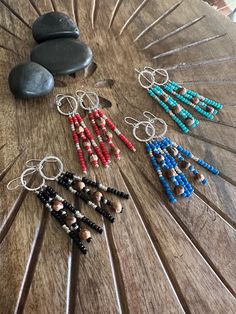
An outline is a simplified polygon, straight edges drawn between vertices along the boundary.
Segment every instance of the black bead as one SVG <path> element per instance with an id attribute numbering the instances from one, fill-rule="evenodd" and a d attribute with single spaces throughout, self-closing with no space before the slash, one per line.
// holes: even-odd
<path id="1" fill-rule="evenodd" d="M 81 221 L 86 224 L 90 227 L 95 230 L 99 233 L 101 234 L 103 231 L 103 229 L 99 226 L 94 223 L 88 218 L 84 216 L 84 217 L 81 218 Z"/>
<path id="2" fill-rule="evenodd" d="M 74 179 L 74 174 L 70 172 L 67 171 L 67 172 L 63 175 L 69 179 L 72 179 L 70 180 Z"/>
<path id="3" fill-rule="evenodd" d="M 105 218 L 112 223 L 116 220 L 115 219 L 112 215 L 102 208 L 98 206 L 94 209 L 99 213 Z"/>
<path id="4" fill-rule="evenodd" d="M 71 231 L 69 234 L 69 235 L 73 240 L 84 255 L 85 254 L 87 253 L 87 249 L 83 244 L 80 239 L 79 239 L 77 234 L 76 231 Z"/>

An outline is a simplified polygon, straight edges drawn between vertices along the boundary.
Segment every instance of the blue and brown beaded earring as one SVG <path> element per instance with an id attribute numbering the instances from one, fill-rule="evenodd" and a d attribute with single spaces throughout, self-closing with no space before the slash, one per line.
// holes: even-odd
<path id="1" fill-rule="evenodd" d="M 206 185 L 207 181 L 203 174 L 201 174 L 189 160 L 189 158 L 213 174 L 219 174 L 219 170 L 210 165 L 192 154 L 190 151 L 175 143 L 165 136 L 167 129 L 167 125 L 164 120 L 158 118 L 146 110 L 143 114 L 149 120 L 138 121 L 129 116 L 124 119 L 126 123 L 133 126 L 133 135 L 138 141 L 146 143 L 145 147 L 150 159 L 153 168 L 158 175 L 161 184 L 170 202 L 174 204 L 177 200 L 175 196 L 190 197 L 194 190 L 191 184 L 190 184 L 183 171 L 188 171 L 192 174 L 195 181 Z M 155 128 L 155 123 L 159 121 L 164 128 L 162 133 L 158 135 Z M 145 134 L 143 138 L 137 135 L 137 133 L 141 126 Z"/>
<path id="2" fill-rule="evenodd" d="M 195 127 L 199 124 L 199 120 L 196 118 L 178 102 L 180 102 L 188 107 L 190 107 L 208 119 L 213 120 L 218 111 L 224 107 L 215 101 L 209 99 L 201 95 L 194 91 L 185 88 L 181 86 L 177 83 L 173 81 L 169 80 L 169 76 L 168 72 L 164 69 L 154 69 L 150 67 L 145 67 L 143 71 L 135 70 L 138 74 L 138 80 L 141 86 L 146 89 L 151 97 L 156 100 L 166 113 L 168 113 L 172 120 L 176 122 L 176 123 L 184 133 L 188 133 L 190 129 Z M 161 82 L 156 82 L 156 74 L 165 79 Z"/>

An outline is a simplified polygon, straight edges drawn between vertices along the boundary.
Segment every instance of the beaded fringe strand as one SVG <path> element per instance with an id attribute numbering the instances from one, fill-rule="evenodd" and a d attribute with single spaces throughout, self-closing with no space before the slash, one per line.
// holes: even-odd
<path id="1" fill-rule="evenodd" d="M 203 174 L 199 173 L 199 171 L 187 160 L 185 158 L 191 159 L 204 168 L 210 172 L 214 174 L 219 174 L 219 170 L 210 165 L 204 161 L 193 155 L 190 151 L 185 149 L 181 146 L 173 142 L 169 138 L 165 138 L 161 140 L 154 140 L 146 144 L 146 149 L 149 155 L 152 166 L 156 173 L 158 174 L 160 182 L 168 198 L 171 203 L 175 203 L 177 201 L 175 196 L 190 197 L 194 190 L 192 186 L 186 177 L 182 170 L 187 170 L 191 173 L 196 182 L 200 182 L 204 185 L 207 184 L 207 181 Z"/>

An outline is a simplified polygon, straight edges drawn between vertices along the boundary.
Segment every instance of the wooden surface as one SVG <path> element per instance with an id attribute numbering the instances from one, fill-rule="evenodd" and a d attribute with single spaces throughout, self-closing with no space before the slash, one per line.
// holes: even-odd
<path id="1" fill-rule="evenodd" d="M 0 313 L 54 314 L 73 313 L 236 313 L 236 209 L 236 159 L 235 66 L 236 36 L 235 25 L 200 0 L 185 0 L 183 4 L 135 43 L 134 38 L 173 4 L 175 0 L 148 0 L 120 37 L 120 30 L 142 1 L 89 0 L 0 0 L 0 90 L 1 94 L 0 115 L 0 270 Z M 101 236 L 97 236 L 89 246 L 89 254 L 82 257 L 51 217 L 44 211 L 35 196 L 22 190 L 7 191 L 6 183 L 20 174 L 25 160 L 34 157 L 42 157 L 46 154 L 55 154 L 63 160 L 66 168 L 79 173 L 79 166 L 67 122 L 55 109 L 54 98 L 57 93 L 71 93 L 80 88 L 96 90 L 102 96 L 112 102 L 112 107 L 107 110 L 127 136 L 131 136 L 131 130 L 123 122 L 124 117 L 131 114 L 137 118 L 142 117 L 142 110 L 149 110 L 165 119 L 169 125 L 169 136 L 221 170 L 220 176 L 207 175 L 209 186 L 197 186 L 191 199 L 181 201 L 172 207 L 163 196 L 158 180 L 145 154 L 143 145 L 138 143 L 136 156 L 122 147 L 122 160 L 117 163 L 113 160 L 110 169 L 96 171 L 96 175 L 109 185 L 116 186 L 131 193 L 131 199 L 125 203 L 125 213 L 117 217 L 116 223 L 111 226 L 85 206 L 81 205 L 83 211 L 96 222 L 104 226 L 106 232 Z M 42 99 L 26 101 L 15 100 L 8 89 L 7 76 L 13 66 L 28 59 L 31 48 L 35 45 L 31 33 L 31 24 L 39 15 L 52 10 L 63 11 L 79 23 L 82 39 L 91 46 L 97 68 L 86 78 L 81 74 L 74 77 L 58 77 L 54 93 Z M 224 108 L 213 123 L 201 118 L 201 124 L 190 135 L 183 135 L 157 105 L 137 84 L 134 68 L 149 65 L 170 68 L 170 77 L 203 94 L 224 104 Z M 197 24 L 144 52 L 140 49 L 146 44 L 189 21 L 205 14 L 207 16 Z M 153 61 L 152 56 L 218 34 L 227 34 L 219 39 Z M 95 88 L 97 82 L 113 78 L 114 86 Z M 67 199 L 78 204 L 68 193 L 59 189 Z M 116 9 L 110 31 L 108 26 L 116 4 Z M 95 175 L 91 169 L 90 176 Z"/>

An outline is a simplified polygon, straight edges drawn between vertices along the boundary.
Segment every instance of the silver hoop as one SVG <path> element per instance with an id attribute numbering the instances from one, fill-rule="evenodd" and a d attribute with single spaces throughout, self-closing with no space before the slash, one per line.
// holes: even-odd
<path id="1" fill-rule="evenodd" d="M 155 84 L 155 78 L 153 72 L 143 69 L 145 70 L 141 71 L 140 71 L 136 69 L 134 70 L 139 73 L 138 78 L 139 83 L 144 89 L 148 89 L 153 87 Z M 144 85 L 141 79 L 142 77 L 148 82 L 150 83 L 148 85 Z M 151 80 L 147 78 L 144 74 L 144 73 L 147 73 L 151 76 Z"/>
<path id="2" fill-rule="evenodd" d="M 133 131 L 133 135 L 138 141 L 143 142 L 147 142 L 152 141 L 155 136 L 156 131 L 153 125 L 150 121 L 142 121 L 138 122 L 138 123 L 134 125 Z M 142 125 L 146 128 L 145 129 L 146 134 L 150 137 L 144 138 L 146 139 L 141 139 L 141 138 L 137 136 L 136 132 L 140 125 Z M 150 133 L 146 132 L 147 126 L 148 124 L 149 126 L 152 130 L 152 134 L 150 136 Z"/>
<path id="3" fill-rule="evenodd" d="M 158 84 L 155 80 L 155 84 L 161 86 L 166 85 L 168 83 L 169 79 L 169 75 L 167 71 L 168 70 L 166 70 L 162 68 L 158 69 L 155 69 L 154 72 L 154 79 L 155 77 L 155 73 L 157 73 L 161 75 L 166 77 L 164 81 L 165 82 L 159 83 Z"/>
<path id="4" fill-rule="evenodd" d="M 65 116 L 69 116 L 75 114 L 77 111 L 78 107 L 78 103 L 75 97 L 74 97 L 70 95 L 66 95 L 58 94 L 56 97 L 56 101 L 57 109 L 61 114 Z M 61 108 L 63 99 L 67 99 L 72 109 L 72 111 L 68 112 L 64 112 Z M 70 99 L 74 102 L 74 105 L 72 105 Z"/>
<path id="5" fill-rule="evenodd" d="M 169 79 L 169 75 L 167 71 L 167 70 L 161 68 L 159 69 L 155 69 L 151 67 L 147 66 L 145 66 L 143 71 L 140 71 L 136 69 L 134 70 L 139 73 L 138 78 L 138 80 L 141 86 L 146 89 L 152 88 L 155 85 L 162 86 L 168 83 Z M 160 83 L 155 80 L 155 75 L 156 73 L 160 74 L 160 75 L 165 77 L 165 78 L 164 82 Z M 144 85 L 141 79 L 142 76 L 146 81 L 150 83 L 149 85 Z M 151 77 L 151 80 L 147 78 L 144 74 L 144 73 L 148 73 Z"/>
<path id="6" fill-rule="evenodd" d="M 51 180 L 49 181 L 57 180 L 60 175 L 62 174 L 63 170 L 63 164 L 61 160 L 58 157 L 54 156 L 45 156 L 40 162 L 38 168 L 38 170 L 40 174 L 44 180 Z M 59 165 L 59 171 L 57 175 L 50 177 L 46 176 L 43 171 L 44 165 L 44 164 L 48 162 L 57 162 Z"/>
<path id="7" fill-rule="evenodd" d="M 38 170 L 34 167 L 30 167 L 32 168 L 28 168 L 23 171 L 20 177 L 21 185 L 26 189 L 29 191 L 36 191 L 38 190 L 45 185 L 45 178 L 42 177 L 42 182 L 38 187 L 34 188 L 29 187 L 28 188 L 27 183 L 24 178 L 29 175 L 34 173 Z"/>
<path id="8" fill-rule="evenodd" d="M 144 110 L 143 115 L 147 118 L 148 118 L 149 121 L 153 126 L 155 130 L 155 128 L 153 124 L 156 122 L 154 121 L 159 121 L 162 125 L 163 123 L 164 129 L 162 133 L 158 135 L 156 133 L 156 129 L 155 131 L 155 135 L 154 137 L 158 138 L 162 138 L 166 133 L 168 128 L 167 123 L 162 119 L 157 117 L 153 114 L 151 112 L 145 111 Z M 150 127 L 150 125 L 146 125 L 145 130 L 148 135 L 150 135 L 149 129 Z M 151 116 L 152 118 L 148 117 Z"/>
<path id="9" fill-rule="evenodd" d="M 82 90 L 78 90 L 77 92 L 76 90 L 76 95 L 81 107 L 82 108 L 87 111 L 91 111 L 97 109 L 99 106 L 99 96 L 94 92 L 86 92 Z M 86 107 L 84 104 L 83 99 L 84 101 L 84 97 L 87 97 L 89 100 L 91 104 L 91 106 L 90 107 Z M 95 97 L 95 102 L 93 101 L 89 95 L 91 95 Z M 80 94 L 82 95 L 79 95 Z"/>

